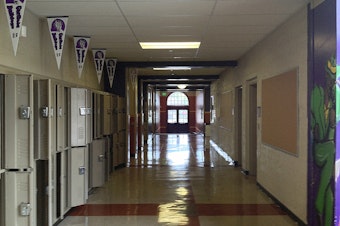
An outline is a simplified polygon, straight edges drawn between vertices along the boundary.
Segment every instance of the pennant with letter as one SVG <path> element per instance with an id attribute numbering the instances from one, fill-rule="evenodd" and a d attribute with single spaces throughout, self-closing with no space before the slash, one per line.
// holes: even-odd
<path id="1" fill-rule="evenodd" d="M 5 2 L 5 8 L 7 16 L 12 42 L 14 54 L 16 55 L 22 24 L 25 9 L 26 1 L 26 0 L 4 0 Z"/>
<path id="2" fill-rule="evenodd" d="M 98 79 L 98 83 L 100 84 L 101 79 L 104 65 L 106 52 L 106 49 L 94 49 L 92 50 L 95 66 L 96 70 Z"/>
<path id="3" fill-rule="evenodd" d="M 52 43 L 58 67 L 58 69 L 60 69 L 60 65 L 65 38 L 66 31 L 68 19 L 68 17 L 48 17 L 47 19 Z"/>
<path id="4" fill-rule="evenodd" d="M 110 87 L 111 88 L 112 88 L 113 82 L 115 71 L 117 60 L 118 59 L 106 59 L 106 65 L 109 79 Z"/>
<path id="5" fill-rule="evenodd" d="M 81 75 L 86 57 L 90 40 L 90 38 L 88 37 L 84 37 L 74 36 L 74 42 L 76 58 L 77 63 L 78 73 L 79 79 L 81 76 Z"/>

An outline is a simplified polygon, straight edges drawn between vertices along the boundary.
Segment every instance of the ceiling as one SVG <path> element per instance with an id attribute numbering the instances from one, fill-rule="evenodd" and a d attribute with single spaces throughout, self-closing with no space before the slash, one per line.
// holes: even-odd
<path id="1" fill-rule="evenodd" d="M 138 75 L 179 75 L 183 76 L 190 75 L 206 76 L 211 75 L 219 75 L 230 63 L 234 63 L 251 48 L 297 11 L 307 4 L 309 0 L 28 0 L 25 7 L 38 16 L 43 18 L 49 16 L 69 16 L 68 25 L 66 35 L 71 36 L 77 36 L 82 35 L 91 37 L 90 48 L 107 48 L 106 57 L 118 58 L 118 62 L 126 62 L 139 68 Z M 197 50 L 142 50 L 139 44 L 140 42 L 173 41 L 200 41 L 202 46 Z M 152 70 L 152 62 L 161 62 L 165 65 L 170 64 L 175 65 L 181 62 L 188 64 L 194 63 L 195 67 L 190 71 L 176 71 L 156 72 Z M 143 66 L 144 62 L 149 62 L 149 64 Z"/>

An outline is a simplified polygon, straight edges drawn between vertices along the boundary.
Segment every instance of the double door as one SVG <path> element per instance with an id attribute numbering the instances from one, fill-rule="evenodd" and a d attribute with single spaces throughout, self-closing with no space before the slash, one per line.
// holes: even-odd
<path id="1" fill-rule="evenodd" d="M 186 107 L 173 107 L 169 108 L 168 106 L 167 115 L 167 132 L 170 133 L 188 133 L 189 131 L 189 109 Z"/>

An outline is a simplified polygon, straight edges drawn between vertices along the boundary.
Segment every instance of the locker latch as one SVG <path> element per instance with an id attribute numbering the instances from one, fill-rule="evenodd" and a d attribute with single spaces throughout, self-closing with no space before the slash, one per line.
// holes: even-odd
<path id="1" fill-rule="evenodd" d="M 19 118 L 22 119 L 29 119 L 30 117 L 30 107 L 26 106 L 20 106 L 19 109 Z"/>
<path id="2" fill-rule="evenodd" d="M 22 216 L 29 216 L 31 211 L 31 207 L 30 203 L 26 203 L 22 202 L 19 206 L 20 214 Z"/>
<path id="3" fill-rule="evenodd" d="M 45 106 L 41 108 L 41 117 L 46 118 L 48 118 L 49 114 L 49 110 L 48 107 Z"/>
<path id="4" fill-rule="evenodd" d="M 84 175 L 85 173 L 86 168 L 84 166 L 80 166 L 79 169 L 79 175 Z"/>
<path id="5" fill-rule="evenodd" d="M 98 155 L 98 162 L 104 162 L 104 160 L 105 156 L 101 154 L 102 155 Z"/>
<path id="6" fill-rule="evenodd" d="M 82 107 L 80 109 L 79 107 L 79 112 L 80 116 L 85 116 L 86 114 L 86 108 Z"/>

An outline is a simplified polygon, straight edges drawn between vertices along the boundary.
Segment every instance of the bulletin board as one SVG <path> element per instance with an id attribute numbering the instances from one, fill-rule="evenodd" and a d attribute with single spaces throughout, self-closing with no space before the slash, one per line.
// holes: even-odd
<path id="1" fill-rule="evenodd" d="M 262 142 L 279 149 L 295 155 L 298 153 L 298 110 L 298 68 L 292 70 L 262 81 Z"/>
<path id="2" fill-rule="evenodd" d="M 220 125 L 225 128 L 231 130 L 232 128 L 233 119 L 232 110 L 232 91 L 228 91 L 221 94 L 220 101 Z"/>

